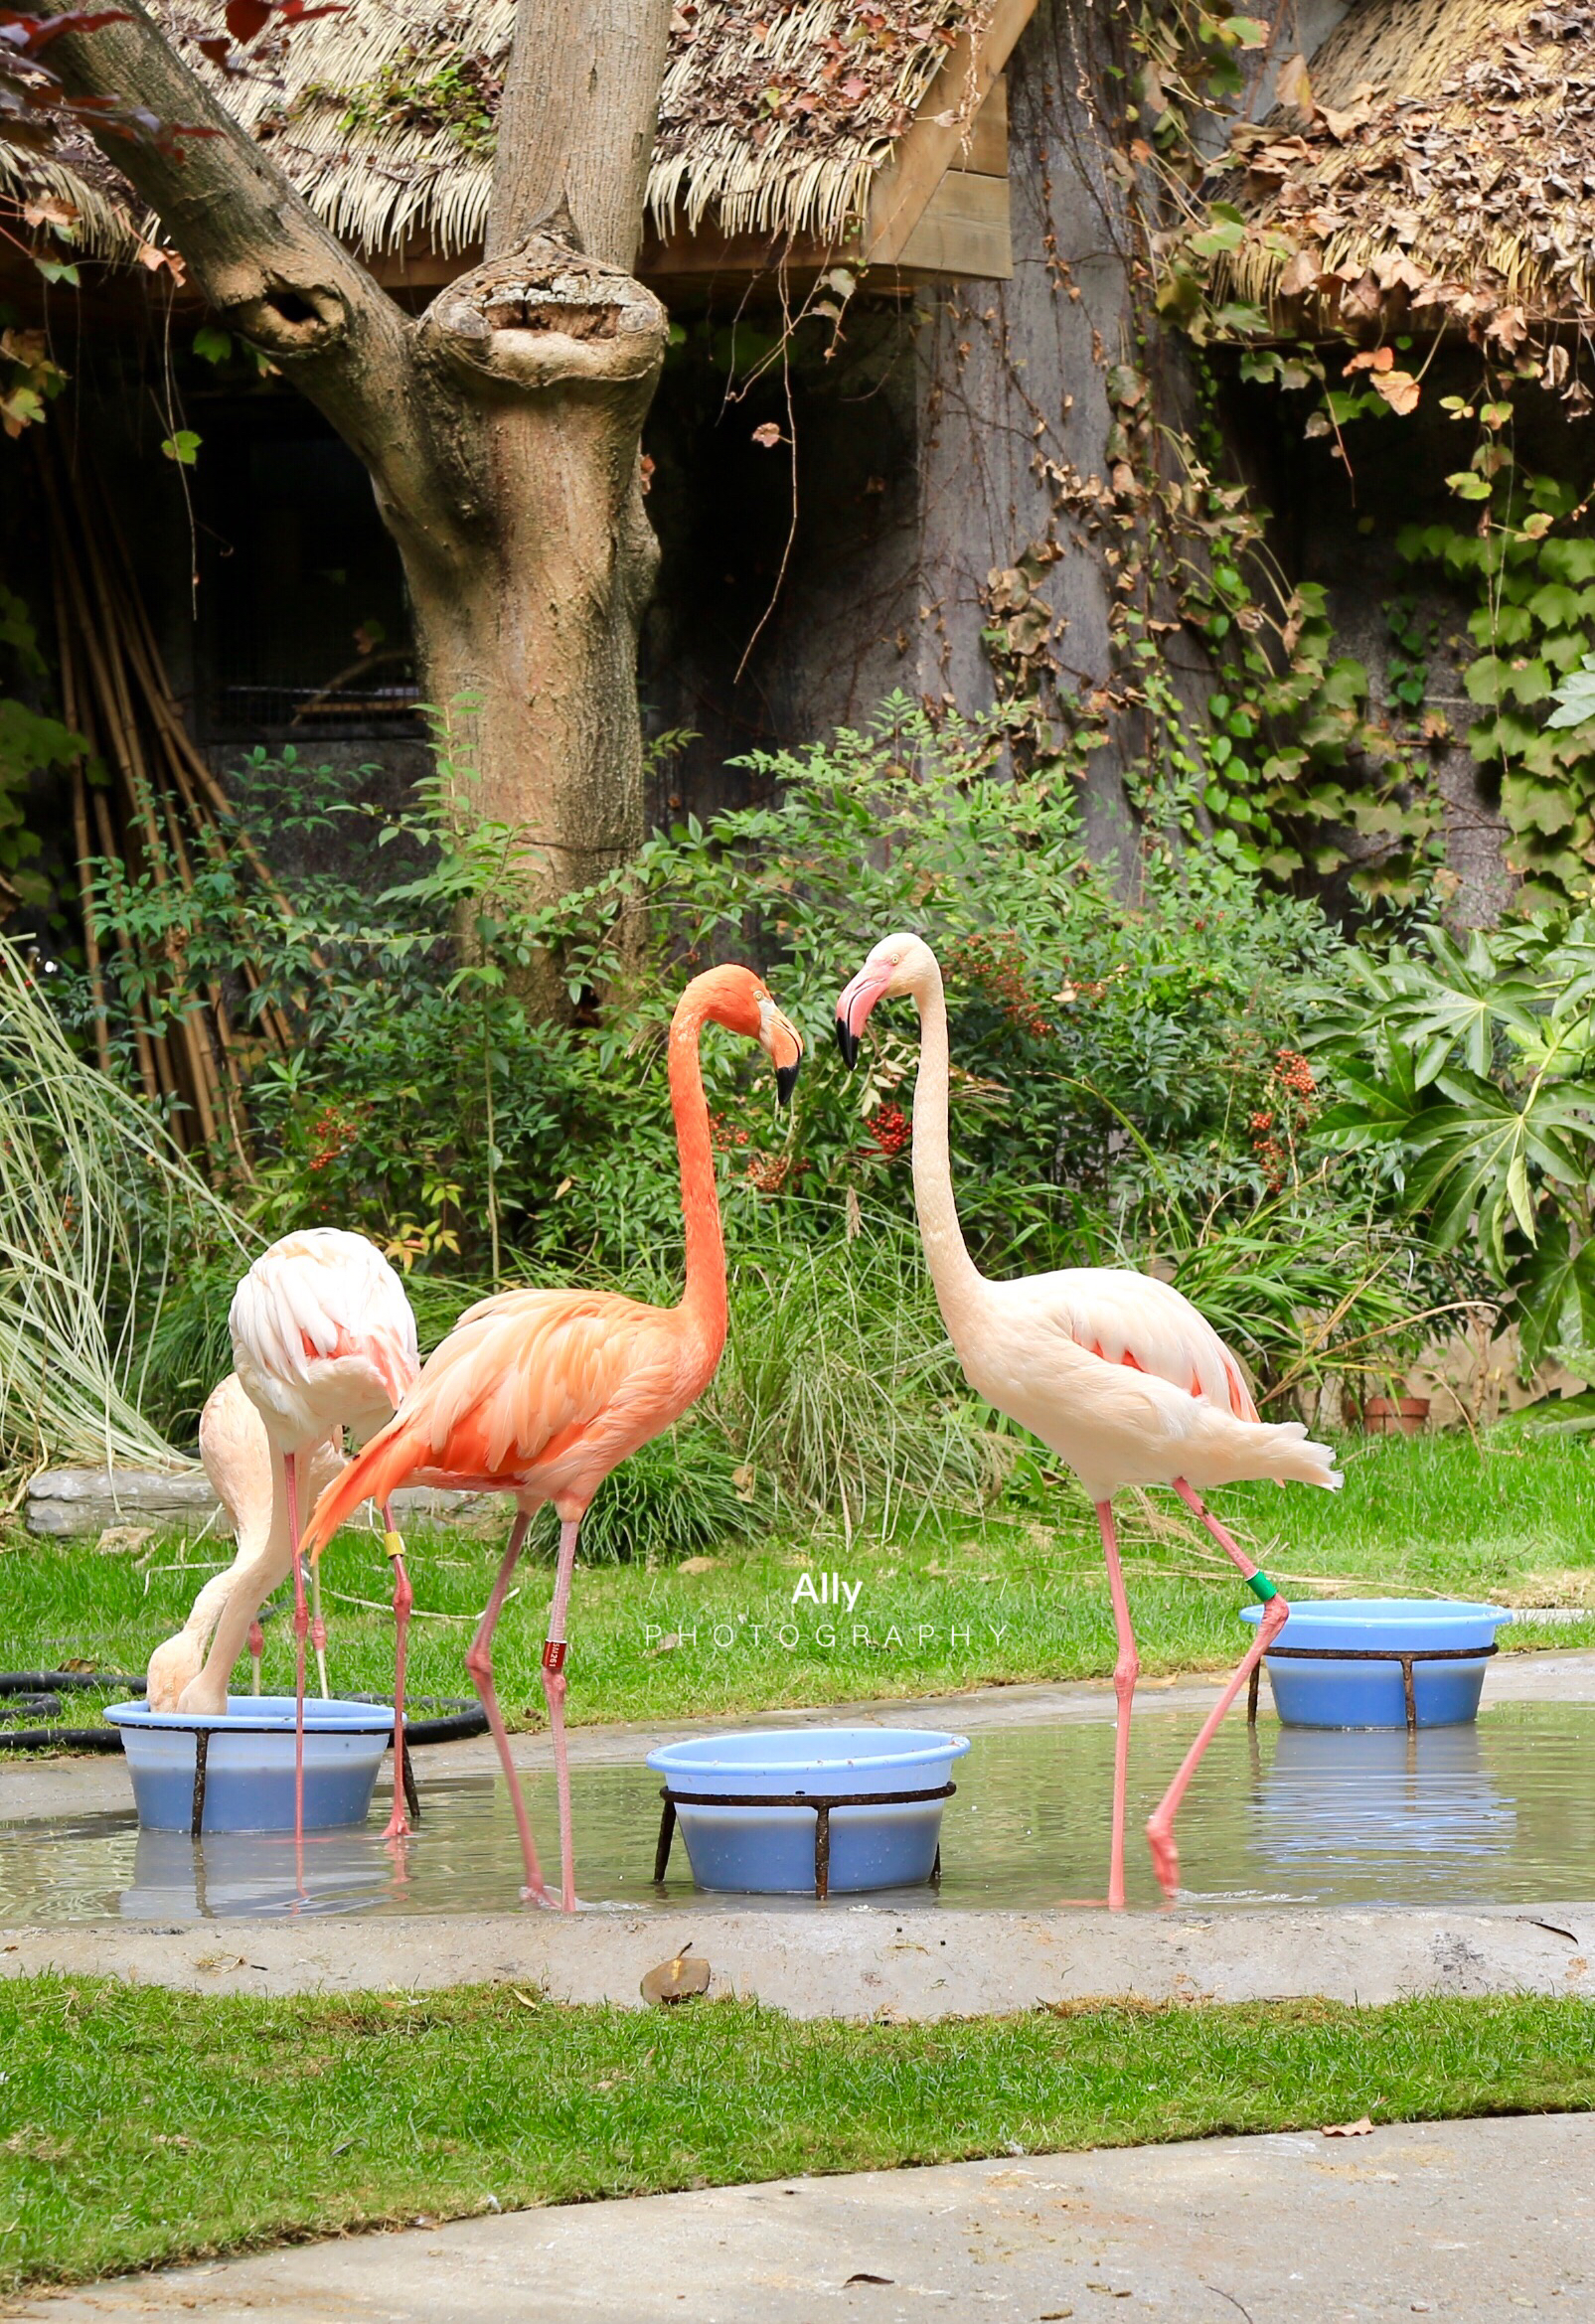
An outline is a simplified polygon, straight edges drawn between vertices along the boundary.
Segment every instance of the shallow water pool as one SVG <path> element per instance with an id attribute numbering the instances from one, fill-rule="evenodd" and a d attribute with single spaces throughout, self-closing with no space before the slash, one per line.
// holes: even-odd
<path id="1" fill-rule="evenodd" d="M 1510 1703 L 1486 1711 L 1476 1725 L 1419 1732 L 1323 1732 L 1233 1721 L 1217 1736 L 1179 1823 L 1186 1901 L 1210 1909 L 1273 1905 L 1435 1905 L 1567 1901 L 1595 1898 L 1595 1704 Z M 306 1836 L 301 1894 L 290 1835 L 214 1835 L 197 1844 L 181 1834 L 138 1832 L 131 1811 L 0 1826 L 0 1921 L 12 1925 L 318 1914 L 440 1915 L 517 1910 L 521 1862 L 504 1788 L 488 1778 L 449 1779 L 446 1754 L 421 1756 L 423 1822 L 410 1841 L 391 1847 L 382 1841 L 385 1798 L 361 1830 Z M 1073 1724 L 977 1732 L 945 1813 L 941 1887 L 879 1896 L 892 1910 L 1027 1909 L 1101 1898 L 1105 1889 L 1113 1727 Z M 651 1881 L 659 1814 L 658 1780 L 640 1766 L 576 1768 L 572 1778 L 578 1889 L 585 1902 L 645 1910 L 693 1895 L 679 1834 L 666 1888 Z M 1134 1721 L 1128 1877 L 1132 1905 L 1159 1902 L 1140 1828 L 1199 1722 L 1196 1715 L 1150 1711 Z M 553 1775 L 527 1782 L 545 1872 L 558 1868 Z M 804 1899 L 722 1899 L 752 1909 L 802 1909 Z"/>

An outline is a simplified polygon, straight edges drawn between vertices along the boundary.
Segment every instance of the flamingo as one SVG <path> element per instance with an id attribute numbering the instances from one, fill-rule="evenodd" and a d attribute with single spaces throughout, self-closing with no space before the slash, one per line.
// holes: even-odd
<path id="1" fill-rule="evenodd" d="M 561 1908 L 575 1910 L 568 1772 L 564 1728 L 566 1616 L 581 1519 L 601 1481 L 628 1457 L 680 1419 L 710 1383 L 723 1346 L 727 1321 L 726 1274 L 699 1041 L 708 1021 L 758 1041 L 774 1065 L 779 1101 L 789 1100 L 803 1050 L 802 1040 L 753 971 L 727 964 L 694 978 L 680 997 L 672 1018 L 667 1058 L 685 1223 L 686 1287 L 681 1304 L 664 1310 L 610 1292 L 524 1288 L 474 1305 L 429 1358 L 403 1407 L 317 1502 L 305 1538 L 314 1559 L 363 1498 L 387 1496 L 411 1477 L 515 1495 L 517 1511 L 493 1589 L 465 1660 L 494 1735 L 516 1817 L 526 1874 L 524 1897 L 550 1904 L 493 1680 L 492 1640 L 530 1521 L 542 1504 L 553 1501 L 560 1522 L 556 1578 L 541 1670 L 554 1745 L 560 1830 Z"/>
<path id="2" fill-rule="evenodd" d="M 288 1564 L 293 1577 L 296 1665 L 295 1841 L 302 1844 L 305 1641 L 312 1634 L 323 1695 L 327 1691 L 318 1576 L 314 1624 L 306 1600 L 300 1545 L 299 1486 L 304 1465 L 342 1427 L 366 1435 L 389 1421 L 417 1377 L 419 1366 L 415 1320 L 399 1275 L 366 1236 L 320 1227 L 289 1234 L 256 1258 L 237 1289 L 229 1317 L 237 1377 L 262 1421 L 281 1479 L 287 1515 Z M 395 1767 L 403 1765 L 403 1686 L 407 1621 L 412 1601 L 402 1550 L 383 1493 L 386 1545 L 394 1567 L 397 1635 Z M 408 1829 L 401 1785 L 397 1782 L 387 1838 L 399 1837 Z M 182 1708 L 226 1709 L 224 1669 L 220 1701 L 189 1701 L 196 1688 L 185 1689 Z"/>
<path id="3" fill-rule="evenodd" d="M 253 1664 L 253 1693 L 259 1694 L 262 1636 L 256 1611 L 287 1574 L 290 1562 L 285 1498 L 274 1488 L 271 1447 L 263 1423 L 235 1372 L 230 1374 L 208 1397 L 199 1423 L 199 1448 L 208 1476 L 232 1523 L 237 1547 L 234 1564 L 206 1581 L 182 1629 L 154 1649 L 147 1666 L 146 1697 L 151 1708 L 225 1714 L 230 1675 L 246 1636 Z M 343 1466 L 331 1440 L 311 1455 L 311 1487 L 318 1493 Z"/>
<path id="4" fill-rule="evenodd" d="M 1115 1622 L 1117 1725 L 1108 1907 L 1123 1909 L 1126 1786 L 1130 1717 L 1139 1663 L 1113 1522 L 1112 1495 L 1126 1486 L 1171 1485 L 1236 1565 L 1263 1609 L 1254 1643 L 1223 1690 L 1146 1827 L 1154 1868 L 1166 1898 L 1178 1894 L 1179 1856 L 1173 1828 L 1182 1799 L 1223 1716 L 1288 1618 L 1288 1603 L 1203 1503 L 1203 1491 L 1243 1479 L 1268 1477 L 1336 1488 L 1342 1481 L 1329 1449 L 1309 1440 L 1302 1423 L 1262 1424 L 1235 1359 L 1197 1311 L 1170 1285 L 1127 1269 L 1071 1269 L 1002 1282 L 983 1277 L 971 1259 L 960 1228 L 950 1171 L 948 1020 L 940 969 L 930 947 L 910 932 L 878 942 L 838 1001 L 836 1034 L 847 1064 L 856 1062 L 861 1029 L 878 1001 L 912 998 L 920 1018 L 920 1056 L 912 1119 L 913 1186 L 922 1242 L 944 1324 L 970 1385 L 989 1403 L 1034 1433 L 1070 1467 L 1096 1507 Z"/>

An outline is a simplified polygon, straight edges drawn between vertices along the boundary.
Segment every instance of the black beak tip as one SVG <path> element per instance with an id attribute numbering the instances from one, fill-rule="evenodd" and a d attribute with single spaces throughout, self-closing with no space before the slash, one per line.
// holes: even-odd
<path id="1" fill-rule="evenodd" d="M 835 1027 L 837 1044 L 846 1067 L 851 1070 L 856 1066 L 859 1052 L 859 1037 L 850 1027 L 844 1017 L 838 1014 Z"/>
<path id="2" fill-rule="evenodd" d="M 783 1108 L 790 1105 L 797 1082 L 800 1060 L 789 1065 L 776 1067 L 775 1075 L 778 1104 Z"/>

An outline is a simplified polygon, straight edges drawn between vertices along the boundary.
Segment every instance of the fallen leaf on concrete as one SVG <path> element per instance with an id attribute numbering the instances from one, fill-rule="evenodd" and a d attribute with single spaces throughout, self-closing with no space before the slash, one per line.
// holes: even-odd
<path id="1" fill-rule="evenodd" d="M 706 1992 L 711 1980 L 711 1964 L 701 1956 L 691 1956 L 685 1951 L 649 1970 L 640 1981 L 640 1990 L 644 2000 L 654 2005 L 667 2006 L 685 2002 Z"/>
<path id="2" fill-rule="evenodd" d="M 1341 2124 L 1323 2126 L 1322 2134 L 1327 2137 L 1358 2137 L 1371 2134 L 1375 2126 L 1369 2117 L 1365 2114 L 1356 2120 Z"/>
<path id="3" fill-rule="evenodd" d="M 894 2280 L 877 2274 L 858 2270 L 847 2279 L 844 2288 L 854 2284 L 891 2285 Z"/>

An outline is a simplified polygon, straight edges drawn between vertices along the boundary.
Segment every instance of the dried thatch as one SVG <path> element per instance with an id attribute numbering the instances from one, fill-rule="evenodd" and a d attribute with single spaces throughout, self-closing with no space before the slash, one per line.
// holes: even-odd
<path id="1" fill-rule="evenodd" d="M 650 225 L 661 237 L 701 228 L 838 242 L 866 210 L 872 183 L 926 96 L 961 31 L 983 29 L 993 0 L 677 0 L 649 196 Z M 201 57 L 196 40 L 216 38 L 216 13 L 155 0 L 186 58 L 239 119 L 262 142 L 337 234 L 367 256 L 424 248 L 455 258 L 481 244 L 489 201 L 496 113 L 513 30 L 515 0 L 357 0 L 347 11 L 263 40 L 226 70 Z M 70 193 L 71 169 L 0 150 L 0 191 Z M 127 255 L 134 230 L 130 206 L 114 219 L 98 200 L 81 202 L 85 241 L 108 254 Z"/>
<path id="2" fill-rule="evenodd" d="M 1279 326 L 1363 331 L 1406 315 L 1420 328 L 1460 324 L 1509 346 L 1528 328 L 1595 322 L 1595 7 L 1586 0 L 1362 0 L 1329 37 L 1304 77 L 1287 69 L 1281 87 L 1288 97 L 1266 124 L 1239 128 L 1216 192 L 1236 203 L 1247 221 L 1246 238 L 1222 261 L 1225 290 L 1268 311 Z"/>

